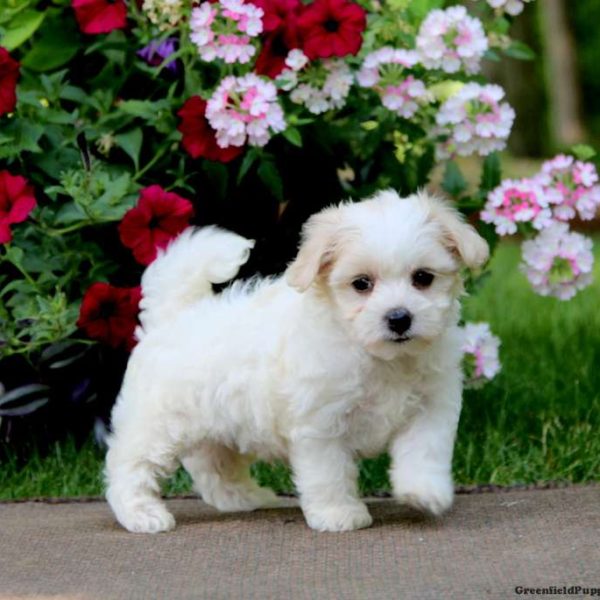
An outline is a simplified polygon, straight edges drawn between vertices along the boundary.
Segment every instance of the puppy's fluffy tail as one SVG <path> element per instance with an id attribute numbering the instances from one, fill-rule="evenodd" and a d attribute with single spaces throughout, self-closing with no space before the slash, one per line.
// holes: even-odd
<path id="1" fill-rule="evenodd" d="M 140 319 L 143 331 L 148 331 L 157 324 L 168 322 L 178 312 L 203 297 L 213 295 L 211 284 L 224 283 L 235 277 L 240 267 L 247 262 L 254 241 L 215 227 L 205 227 L 201 229 L 188 228 L 155 259 L 142 276 L 142 295 Z M 142 331 L 137 331 L 138 338 L 143 335 Z"/>

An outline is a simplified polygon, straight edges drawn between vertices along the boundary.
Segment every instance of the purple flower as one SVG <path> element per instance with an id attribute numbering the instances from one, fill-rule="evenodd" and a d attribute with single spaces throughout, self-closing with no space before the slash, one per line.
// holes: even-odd
<path id="1" fill-rule="evenodd" d="M 161 65 L 165 59 L 172 55 L 176 50 L 176 38 L 166 38 L 164 41 L 160 42 L 153 41 L 136 53 L 143 59 L 150 65 L 155 66 Z M 177 72 L 177 65 L 176 61 L 171 61 L 166 66 L 166 68 L 173 72 Z"/>

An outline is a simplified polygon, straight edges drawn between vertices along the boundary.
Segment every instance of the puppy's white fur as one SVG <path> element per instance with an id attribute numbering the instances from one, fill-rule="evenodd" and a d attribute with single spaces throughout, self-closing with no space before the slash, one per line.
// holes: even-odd
<path id="1" fill-rule="evenodd" d="M 460 339 L 458 327 L 461 266 L 478 267 L 488 258 L 487 244 L 448 205 L 423 193 L 404 199 L 387 190 L 366 201 L 326 209 L 307 221 L 299 254 L 283 277 L 235 284 L 216 296 L 210 285 L 230 280 L 246 260 L 254 242 L 216 228 L 186 231 L 145 271 L 139 343 L 133 351 L 115 409 L 106 467 L 108 501 L 121 525 L 133 532 L 156 532 L 171 529 L 175 521 L 160 498 L 159 479 L 168 476 L 181 462 L 193 478 L 195 488 L 205 501 L 222 510 L 249 510 L 277 503 L 274 493 L 258 486 L 248 475 L 253 458 L 289 460 L 307 523 L 320 531 L 344 531 L 368 526 L 373 521 L 357 492 L 355 459 L 389 450 L 392 456 L 391 483 L 398 500 L 437 515 L 452 503 L 451 457 L 461 404 Z M 402 344 L 390 329 L 385 315 L 399 307 L 412 313 L 412 323 Z M 424 269 L 436 276 L 428 288 L 414 287 L 413 274 Z M 371 291 L 357 292 L 351 282 L 363 274 L 375 282 Z"/>

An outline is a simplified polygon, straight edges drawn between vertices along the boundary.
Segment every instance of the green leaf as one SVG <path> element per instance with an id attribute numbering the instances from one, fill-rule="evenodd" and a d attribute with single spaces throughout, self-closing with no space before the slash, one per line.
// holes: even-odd
<path id="1" fill-rule="evenodd" d="M 570 151 L 578 160 L 585 161 L 592 159 L 597 154 L 595 150 L 591 146 L 584 144 L 578 144 L 571 147 Z"/>
<path id="2" fill-rule="evenodd" d="M 126 101 L 122 101 L 117 105 L 120 110 L 128 114 L 148 120 L 154 120 L 159 110 L 168 107 L 169 103 L 168 100 L 157 101 L 127 100 Z"/>
<path id="3" fill-rule="evenodd" d="M 27 10 L 18 14 L 7 27 L 4 35 L 1 40 L 1 45 L 9 51 L 14 50 L 30 38 L 40 26 L 44 20 L 46 13 L 33 10 Z"/>
<path id="4" fill-rule="evenodd" d="M 132 160 L 136 170 L 139 170 L 139 161 L 143 138 L 143 133 L 141 128 L 136 128 L 114 136 L 117 143 L 127 154 Z"/>
<path id="5" fill-rule="evenodd" d="M 270 160 L 263 160 L 258 168 L 258 174 L 261 180 L 279 201 L 282 202 L 284 198 L 283 191 L 283 181 L 274 163 Z"/>
<path id="6" fill-rule="evenodd" d="M 501 184 L 501 161 L 498 153 L 494 152 L 487 156 L 483 164 L 482 174 L 480 184 L 480 190 L 486 194 Z"/>
<path id="7" fill-rule="evenodd" d="M 83 209 L 78 205 L 73 202 L 68 202 L 70 203 L 63 204 L 56 213 L 54 219 L 54 224 L 59 225 L 65 225 L 81 221 L 87 221 L 88 217 Z"/>
<path id="8" fill-rule="evenodd" d="M 24 253 L 22 249 L 18 247 L 10 245 L 6 249 L 5 256 L 5 260 L 15 265 L 21 265 L 23 259 Z"/>
<path id="9" fill-rule="evenodd" d="M 205 160 L 202 164 L 202 169 L 209 179 L 220 199 L 225 199 L 227 194 L 228 182 L 228 170 L 226 166 L 219 162 Z"/>
<path id="10" fill-rule="evenodd" d="M 443 177 L 442 188 L 449 194 L 454 197 L 459 196 L 467 187 L 467 183 L 460 169 L 456 163 L 452 160 L 447 162 Z"/>
<path id="11" fill-rule="evenodd" d="M 409 5 L 407 11 L 412 20 L 415 24 L 419 24 L 431 10 L 443 7 L 444 1 L 442 0 L 412 0 Z"/>
<path id="12" fill-rule="evenodd" d="M 292 144 L 298 147 L 302 148 L 302 137 L 300 132 L 297 128 L 293 127 L 289 127 L 283 131 L 282 135 Z"/>
<path id="13" fill-rule="evenodd" d="M 72 22 L 59 16 L 46 25 L 30 51 L 22 58 L 22 64 L 31 70 L 39 72 L 49 71 L 62 66 L 72 59 L 81 47 L 80 37 Z"/>
<path id="14" fill-rule="evenodd" d="M 252 147 L 245 155 L 240 167 L 237 178 L 237 184 L 241 183 L 247 174 L 251 167 L 259 156 L 258 152 Z"/>
<path id="15" fill-rule="evenodd" d="M 504 50 L 505 55 L 519 60 L 532 60 L 536 58 L 536 54 L 529 46 L 524 43 L 520 41 L 512 41 L 511 45 Z"/>

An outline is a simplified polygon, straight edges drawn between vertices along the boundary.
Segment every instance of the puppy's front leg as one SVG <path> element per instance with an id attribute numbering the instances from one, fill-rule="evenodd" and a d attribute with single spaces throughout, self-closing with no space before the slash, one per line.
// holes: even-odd
<path id="1" fill-rule="evenodd" d="M 439 515 L 451 507 L 453 499 L 453 487 L 451 471 L 452 456 L 462 397 L 462 387 L 460 373 L 456 372 L 444 380 L 423 402 L 421 410 L 412 423 L 395 438 L 391 447 L 392 463 L 390 475 L 394 496 L 401 502 L 434 515 Z"/>
<path id="2" fill-rule="evenodd" d="M 291 447 L 290 458 L 296 486 L 300 495 L 300 503 L 307 522 L 310 527 L 319 531 L 345 531 L 367 527 L 372 524 L 372 519 L 365 504 L 358 498 L 357 485 L 358 470 L 352 454 L 338 439 L 303 438 L 295 440 Z"/>

